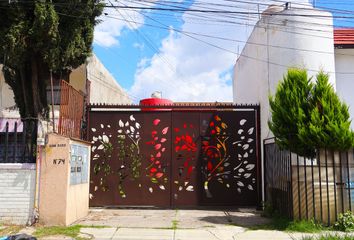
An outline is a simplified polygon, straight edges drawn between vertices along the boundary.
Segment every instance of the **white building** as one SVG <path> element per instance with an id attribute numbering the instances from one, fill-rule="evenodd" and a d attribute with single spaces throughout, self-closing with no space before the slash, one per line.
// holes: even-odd
<path id="1" fill-rule="evenodd" d="M 334 32 L 335 61 L 336 81 L 336 86 L 337 92 L 348 105 L 349 103 L 349 110 L 352 120 L 352 128 L 354 128 L 354 66 L 354 29 L 335 29 Z"/>
<path id="2" fill-rule="evenodd" d="M 268 121 L 270 120 L 269 95 L 274 95 L 279 82 L 290 67 L 297 67 L 307 69 L 310 76 L 315 76 L 321 69 L 330 74 L 330 81 L 337 92 L 350 107 L 351 116 L 354 117 L 354 95 L 352 91 L 354 84 L 354 37 L 353 30 L 333 30 L 333 16 L 328 12 L 313 8 L 309 5 L 305 8 L 278 6 L 271 6 L 262 14 L 262 18 L 258 21 L 234 67 L 233 88 L 233 99 L 235 103 L 259 103 L 261 107 L 261 140 L 265 139 L 273 136 L 268 127 Z"/>

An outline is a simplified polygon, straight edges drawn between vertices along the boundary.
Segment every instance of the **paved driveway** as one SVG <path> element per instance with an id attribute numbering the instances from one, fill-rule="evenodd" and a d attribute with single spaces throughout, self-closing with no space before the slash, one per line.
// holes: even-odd
<path id="1" fill-rule="evenodd" d="M 80 231 L 97 239 L 136 240 L 211 240 L 262 239 L 268 240 L 281 239 L 291 239 L 288 234 L 280 232 L 268 231 L 247 231 L 247 227 L 254 225 L 267 223 L 270 220 L 260 217 L 260 213 L 253 209 L 222 210 L 212 209 L 187 210 L 183 209 L 178 209 L 174 210 L 170 209 L 91 209 L 89 216 L 76 224 L 89 226 Z M 106 228 L 90 228 L 90 226 L 106 226 Z"/>
<path id="2" fill-rule="evenodd" d="M 253 209 L 221 210 L 204 209 L 196 210 L 186 210 L 178 209 L 174 210 L 170 209 L 91 209 L 88 216 L 77 224 L 85 225 L 106 226 L 122 228 L 147 228 L 154 229 L 158 228 L 167 229 L 169 228 L 174 229 L 194 229 L 223 227 L 233 225 L 233 226 L 248 227 L 253 225 L 266 223 L 270 220 L 260 217 L 260 213 Z"/>

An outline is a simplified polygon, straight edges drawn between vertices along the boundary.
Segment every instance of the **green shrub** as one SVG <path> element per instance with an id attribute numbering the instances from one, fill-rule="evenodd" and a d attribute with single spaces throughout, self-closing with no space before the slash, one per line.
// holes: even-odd
<path id="1" fill-rule="evenodd" d="M 354 134 L 351 130 L 350 125 L 350 117 L 347 105 L 340 100 L 329 82 L 329 75 L 321 72 L 316 76 L 316 84 L 312 83 L 305 70 L 297 69 L 289 69 L 283 80 L 278 86 L 274 97 L 270 96 L 269 101 L 272 117 L 269 126 L 277 140 L 277 144 L 282 148 L 306 157 L 315 157 L 317 148 L 327 148 L 333 150 L 346 150 L 354 145 Z"/>
<path id="2" fill-rule="evenodd" d="M 347 212 L 339 214 L 337 222 L 334 225 L 334 229 L 341 231 L 345 231 L 345 232 L 349 231 L 353 231 L 354 229 L 354 215 L 351 211 L 347 211 Z"/>

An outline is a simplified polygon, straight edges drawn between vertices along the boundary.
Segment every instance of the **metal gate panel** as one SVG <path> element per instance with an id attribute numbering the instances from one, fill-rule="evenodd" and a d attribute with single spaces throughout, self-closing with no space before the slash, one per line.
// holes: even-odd
<path id="1" fill-rule="evenodd" d="M 91 197 L 90 206 L 117 205 L 145 205 L 166 206 L 170 206 L 170 186 L 169 182 L 170 160 L 170 140 L 171 136 L 169 127 L 170 121 L 170 113 L 165 112 L 161 113 L 121 112 L 108 112 L 99 111 L 90 113 L 90 125 L 96 127 L 91 127 L 90 132 L 90 138 L 93 144 L 92 151 L 91 183 L 90 188 Z"/>
<path id="2" fill-rule="evenodd" d="M 90 196 L 90 206 L 102 206 L 147 205 L 164 207 L 208 205 L 221 206 L 254 206 L 260 204 L 261 196 L 261 183 L 259 155 L 259 107 L 236 109 L 179 111 L 175 109 L 171 111 L 137 111 L 133 108 L 129 110 L 109 111 L 103 106 L 97 110 L 89 112 L 89 124 L 88 139 L 92 142 Z"/>
<path id="3" fill-rule="evenodd" d="M 201 141 L 200 142 L 199 123 L 199 112 L 172 112 L 172 140 L 173 144 L 172 151 L 172 190 L 171 194 L 173 206 L 195 206 L 199 205 L 200 199 L 199 199 L 201 187 L 198 181 L 200 177 L 199 165 L 198 161 Z"/>
<path id="4" fill-rule="evenodd" d="M 202 149 L 200 158 L 201 162 L 202 181 L 204 189 L 201 202 L 202 205 L 212 205 L 225 206 L 229 205 L 246 206 L 254 206 L 258 204 L 257 180 L 257 153 L 258 149 L 256 135 L 256 116 L 255 111 L 220 111 L 212 113 L 201 113 L 201 127 Z"/>

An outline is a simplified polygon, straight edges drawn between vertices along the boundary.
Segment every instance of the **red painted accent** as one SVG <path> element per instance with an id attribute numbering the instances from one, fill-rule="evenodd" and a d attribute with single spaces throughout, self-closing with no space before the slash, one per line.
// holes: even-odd
<path id="1" fill-rule="evenodd" d="M 354 28 L 350 28 L 346 29 L 334 29 L 334 44 L 337 45 L 354 45 Z"/>
<path id="2" fill-rule="evenodd" d="M 151 98 L 146 98 L 148 99 L 144 99 L 140 100 L 140 105 L 151 106 L 161 105 L 165 105 L 170 106 L 168 105 L 173 105 L 173 101 L 169 100 L 169 99 Z M 147 108 L 141 108 L 142 111 L 170 111 L 173 109 L 165 109 Z"/>

